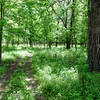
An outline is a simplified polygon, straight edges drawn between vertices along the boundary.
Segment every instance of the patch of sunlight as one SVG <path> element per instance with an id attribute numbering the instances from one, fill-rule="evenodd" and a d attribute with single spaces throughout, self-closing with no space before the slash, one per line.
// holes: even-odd
<path id="1" fill-rule="evenodd" d="M 45 69 L 38 69 L 38 71 L 40 75 L 41 80 L 45 81 L 43 80 L 47 81 L 51 81 L 62 82 L 66 82 L 67 80 L 67 82 L 71 80 L 74 81 L 74 80 L 78 80 L 78 71 L 73 68 L 67 69 L 69 68 L 64 68 L 64 69 L 60 71 L 58 75 L 53 73 L 52 74 L 52 70 L 50 66 L 46 66 L 46 67 L 43 68 Z"/>
<path id="2" fill-rule="evenodd" d="M 61 52 L 61 55 L 64 57 L 66 54 L 66 52 Z"/>
<path id="3" fill-rule="evenodd" d="M 28 82 L 33 80 L 33 78 L 26 78 L 25 80 Z"/>
<path id="4" fill-rule="evenodd" d="M 27 51 L 18 51 L 18 52 L 22 57 L 29 56 L 33 56 L 34 52 L 30 53 Z"/>
<path id="5" fill-rule="evenodd" d="M 15 58 L 13 54 L 12 55 L 7 52 L 2 54 L 3 59 L 14 59 Z"/>
<path id="6" fill-rule="evenodd" d="M 32 90 L 32 88 L 34 87 L 31 86 L 27 87 L 27 90 Z"/>
<path id="7" fill-rule="evenodd" d="M 63 46 L 58 45 L 58 48 L 63 48 L 65 46 L 61 45 Z"/>
<path id="8" fill-rule="evenodd" d="M 44 72 L 48 74 L 49 74 L 53 71 L 52 70 L 50 66 L 46 66 L 46 68 L 45 66 L 43 70 L 40 70 L 40 72 L 44 73 Z"/>
<path id="9" fill-rule="evenodd" d="M 73 80 L 77 80 L 78 78 L 78 70 L 77 70 L 72 67 L 73 68 L 67 69 L 69 68 L 65 68 L 61 71 L 59 76 L 61 77 L 59 78 L 64 78 L 68 80 L 68 79 Z"/>
<path id="10" fill-rule="evenodd" d="M 26 51 L 20 50 L 11 52 L 6 52 L 2 55 L 6 57 L 6 54 L 8 58 L 11 58 L 15 56 L 13 55 L 18 55 L 22 57 L 28 56 L 32 56 L 33 55 L 33 51 L 32 54 L 25 50 Z"/>
<path id="11" fill-rule="evenodd" d="M 49 74 L 53 71 L 52 70 L 50 66 L 46 66 L 46 67 L 43 68 L 45 69 L 39 69 L 38 67 L 39 72 L 41 75 L 41 77 L 42 75 L 44 79 L 52 80 L 51 79 L 51 75 Z"/>
<path id="12" fill-rule="evenodd" d="M 23 47 L 20 46 L 18 46 L 17 49 L 19 50 Z"/>

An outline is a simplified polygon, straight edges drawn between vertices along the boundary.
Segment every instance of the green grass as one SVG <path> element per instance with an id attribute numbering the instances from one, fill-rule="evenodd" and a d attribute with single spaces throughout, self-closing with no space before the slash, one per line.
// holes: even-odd
<path id="1" fill-rule="evenodd" d="M 31 96 L 31 91 L 27 90 L 26 88 L 28 84 L 25 80 L 27 77 L 27 76 L 23 69 L 21 64 L 24 63 L 25 54 L 28 53 L 28 52 L 33 54 L 32 61 L 32 72 L 33 72 L 35 77 L 38 82 L 38 90 L 39 94 L 41 92 L 43 96 L 44 96 L 46 100 L 100 100 L 100 73 L 94 72 L 91 73 L 90 74 L 88 65 L 86 64 L 87 60 L 87 58 L 86 49 L 82 48 L 79 47 L 77 51 L 73 48 L 69 50 L 67 50 L 63 48 L 57 48 L 53 47 L 52 49 L 45 49 L 37 47 L 33 48 L 26 48 L 24 47 L 19 49 L 17 48 L 14 50 L 6 50 L 3 52 L 4 58 L 3 56 L 3 60 L 6 64 L 12 61 L 18 57 L 22 55 L 23 59 L 21 62 L 21 63 L 18 68 L 13 74 L 4 94 L 4 96 L 3 100 L 14 100 L 18 98 L 20 100 L 34 100 L 34 97 Z M 1 75 L 5 72 L 7 67 L 3 65 L 4 66 L 0 67 L 0 75 Z"/>
<path id="2" fill-rule="evenodd" d="M 16 47 L 12 47 L 12 46 L 8 48 L 4 46 L 3 48 L 3 52 L 2 57 L 3 57 L 2 61 L 2 65 L 0 67 L 0 76 L 2 76 L 5 72 L 6 74 L 7 69 L 9 68 L 11 63 L 14 63 L 12 62 L 16 60 L 16 59 L 21 57 L 22 58 L 19 63 L 18 67 L 14 72 L 12 75 L 10 80 L 9 81 L 7 86 L 6 87 L 5 91 L 3 92 L 3 96 L 2 100 L 18 100 L 16 99 L 21 100 L 34 100 L 34 96 L 33 98 L 30 94 L 31 91 L 27 90 L 28 83 L 24 80 L 27 78 L 26 72 L 25 74 L 24 69 L 22 66 L 22 64 L 26 63 L 25 62 L 26 57 L 27 59 L 27 54 L 31 53 L 30 52 L 30 49 L 28 48 L 22 48 L 20 45 L 19 48 L 15 46 Z"/>
<path id="3" fill-rule="evenodd" d="M 27 90 L 28 84 L 27 80 L 26 82 L 27 76 L 25 72 L 24 73 L 24 68 L 22 66 L 23 62 L 24 64 L 25 59 L 26 58 L 22 59 L 20 63 L 19 64 L 18 68 L 16 70 L 12 75 L 10 81 L 9 79 L 9 83 L 6 87 L 5 91 L 4 91 L 2 100 L 34 100 L 34 98 L 31 94 L 30 96 L 31 92 L 30 90 Z"/>
<path id="4" fill-rule="evenodd" d="M 40 90 L 46 99 L 47 100 L 81 100 L 85 98 L 87 100 L 100 100 L 100 78 L 100 74 L 95 72 L 91 73 L 90 74 L 88 66 L 86 63 L 87 57 L 86 50 L 83 48 L 79 48 L 76 52 L 74 49 L 68 50 L 67 50 L 63 48 L 54 48 L 50 50 L 35 48 L 34 51 L 35 53 L 33 57 L 32 64 L 33 64 L 32 68 L 36 78 L 40 84 Z"/>

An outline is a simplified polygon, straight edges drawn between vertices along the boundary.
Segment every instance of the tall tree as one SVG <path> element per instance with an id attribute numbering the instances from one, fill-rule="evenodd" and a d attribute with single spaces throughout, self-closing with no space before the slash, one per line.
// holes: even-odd
<path id="1" fill-rule="evenodd" d="M 61 20 L 61 22 L 62 22 L 64 27 L 66 30 L 66 40 L 65 38 L 66 45 L 66 49 L 70 49 L 70 46 L 71 42 L 70 37 L 67 31 L 68 29 L 68 7 L 71 2 L 71 0 L 65 1 L 67 0 L 61 0 L 63 1 L 57 0 L 57 2 L 56 2 L 52 5 L 49 6 L 52 8 L 52 9 L 54 13 L 55 13 L 59 20 Z M 59 14 L 58 13 L 59 11 L 56 11 L 55 7 L 53 6 L 57 3 L 56 7 L 57 6 L 61 8 L 59 9 L 61 10 Z"/>
<path id="2" fill-rule="evenodd" d="M 89 4 L 88 2 L 89 6 L 89 21 L 88 25 L 89 23 L 88 30 L 88 62 L 90 69 L 90 71 L 97 70 L 95 71 L 100 71 L 100 1 L 98 0 L 89 0 Z"/>
<path id="3" fill-rule="evenodd" d="M 0 2 L 0 65 L 2 62 L 2 40 L 3 28 L 3 21 L 4 9 L 4 5 L 5 1 L 3 0 Z"/>

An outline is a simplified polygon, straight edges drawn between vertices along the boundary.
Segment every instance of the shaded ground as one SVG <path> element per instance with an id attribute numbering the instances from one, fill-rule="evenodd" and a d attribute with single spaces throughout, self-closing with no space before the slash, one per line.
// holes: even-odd
<path id="1" fill-rule="evenodd" d="M 4 74 L 0 80 L 0 100 L 2 98 L 2 94 L 5 88 L 8 83 L 9 79 L 10 81 L 11 76 L 17 67 L 21 59 L 22 58 L 17 58 L 8 68 L 6 73 Z"/>

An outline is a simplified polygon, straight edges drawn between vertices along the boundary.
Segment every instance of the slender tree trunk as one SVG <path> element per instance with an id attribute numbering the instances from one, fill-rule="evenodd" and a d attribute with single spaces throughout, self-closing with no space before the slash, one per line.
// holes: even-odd
<path id="1" fill-rule="evenodd" d="M 2 62 L 2 39 L 3 29 L 3 25 L 1 25 L 0 28 L 0 65 Z M 1 16 L 0 20 L 3 20 L 3 4 L 1 4 L 1 15 L 0 18 Z"/>
<path id="2" fill-rule="evenodd" d="M 0 65 L 2 62 L 2 34 L 3 28 L 1 26 L 0 31 Z"/>
<path id="3" fill-rule="evenodd" d="M 56 48 L 58 45 L 58 34 L 57 32 L 56 35 Z M 57 26 L 57 31 L 58 33 L 59 28 Z M 59 20 L 57 24 L 58 26 L 59 24 Z"/>
<path id="4" fill-rule="evenodd" d="M 89 23 L 88 30 L 88 62 L 90 69 L 90 71 L 97 70 L 95 71 L 100 71 L 100 1 L 98 0 L 89 0 L 89 21 L 88 25 Z"/>
<path id="5" fill-rule="evenodd" d="M 48 43 L 49 49 L 51 49 L 52 43 L 50 42 Z"/>
<path id="6" fill-rule="evenodd" d="M 13 38 L 12 42 L 12 46 L 14 46 L 15 42 Z"/>
<path id="7" fill-rule="evenodd" d="M 68 18 L 68 9 L 67 7 L 65 14 L 62 15 L 64 15 L 62 19 L 59 15 L 58 17 L 62 22 L 64 26 L 66 29 L 67 32 L 67 28 L 68 20 L 67 22 Z M 69 37 L 66 31 L 66 38 L 65 45 L 66 49 L 70 49 L 71 41 L 72 40 L 68 41 L 68 37 Z M 51 6 L 52 9 L 55 14 L 57 15 L 57 13 L 54 8 L 55 7 Z M 71 1 L 72 0 L 69 0 L 68 4 L 66 5 L 69 5 Z M 58 0 L 59 4 L 60 5 L 60 0 Z M 60 7 L 61 7 L 62 6 L 60 6 Z M 68 43 L 67 44 L 67 42 L 68 42 Z"/>
<path id="8" fill-rule="evenodd" d="M 71 43 L 69 33 L 68 35 L 66 31 L 66 42 L 65 43 L 66 49 L 70 49 L 70 45 Z M 66 17 L 64 26 L 66 29 L 67 32 L 67 28 L 68 20 L 67 22 L 68 16 L 68 11 L 66 9 Z"/>
<path id="9" fill-rule="evenodd" d="M 58 47 L 58 42 L 56 40 L 56 47 Z"/>
<path id="10" fill-rule="evenodd" d="M 70 30 L 71 34 L 70 38 L 74 32 L 73 38 L 72 36 L 72 41 L 73 41 L 76 49 L 77 51 L 77 42 L 76 37 L 75 30 L 73 30 L 74 19 L 75 15 L 74 17 L 75 13 L 75 0 L 73 0 L 72 3 L 73 7 L 72 8 L 72 12 L 70 22 Z M 73 45 L 73 44 L 72 43 L 72 45 Z"/>
<path id="11" fill-rule="evenodd" d="M 31 48 L 32 46 L 32 36 L 30 35 L 29 40 L 29 44 Z"/>
<path id="12" fill-rule="evenodd" d="M 31 48 L 32 46 L 32 40 L 30 38 L 29 42 Z"/>
<path id="13" fill-rule="evenodd" d="M 74 3 L 76 2 L 73 0 L 72 3 L 73 6 L 72 11 L 70 22 L 70 25 L 71 29 L 70 27 L 71 34 L 73 31 L 73 26 L 74 18 L 75 8 L 74 4 L 75 5 Z"/>
<path id="14" fill-rule="evenodd" d="M 70 46 L 71 42 L 69 34 L 68 35 L 66 31 L 66 49 L 70 49 Z M 68 20 L 67 22 L 68 18 L 68 11 L 66 9 L 66 17 L 64 26 L 66 29 L 67 32 L 67 28 Z"/>
<path id="15" fill-rule="evenodd" d="M 70 39 L 67 39 L 66 42 L 66 49 L 70 49 L 70 45 L 71 43 Z"/>

